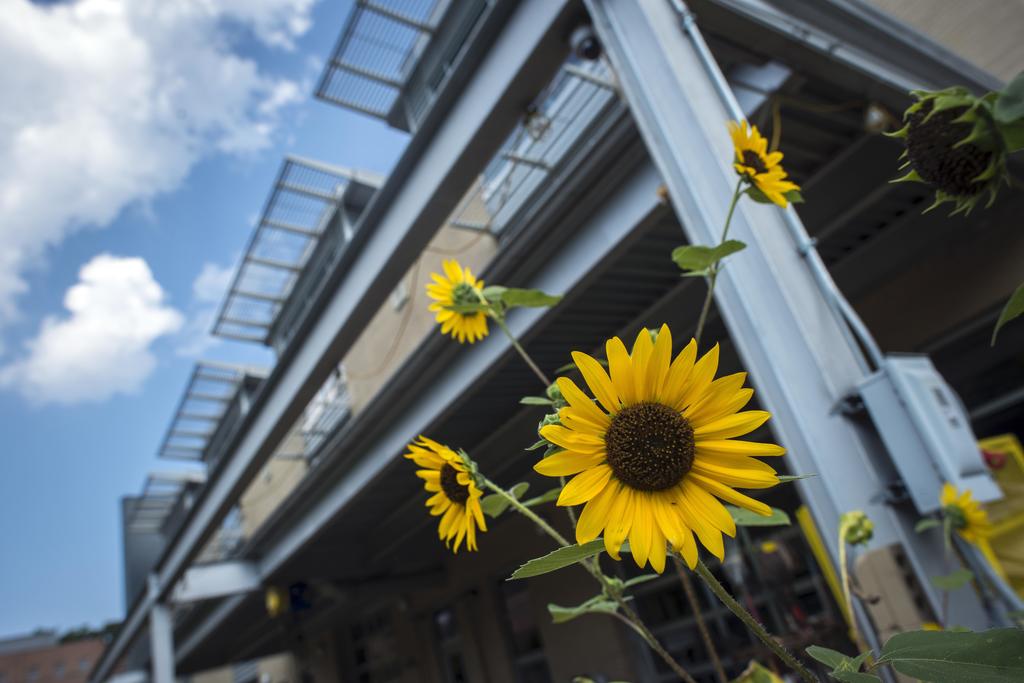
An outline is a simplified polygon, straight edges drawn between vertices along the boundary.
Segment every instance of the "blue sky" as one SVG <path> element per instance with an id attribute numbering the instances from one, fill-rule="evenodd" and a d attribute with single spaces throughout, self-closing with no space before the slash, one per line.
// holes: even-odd
<path id="1" fill-rule="evenodd" d="M 7 99 L 23 102 L 0 123 L 0 255 L 0 312 L 0 429 L 4 435 L 0 491 L 0 637 L 44 627 L 66 628 L 123 616 L 119 497 L 139 492 L 148 471 L 180 466 L 154 457 L 200 346 L 205 358 L 249 362 L 261 357 L 257 349 L 227 342 L 209 345 L 203 324 L 229 266 L 233 268 L 286 152 L 386 174 L 404 145 L 404 137 L 373 120 L 312 99 L 311 92 L 338 35 L 350 3 L 324 0 L 251 0 L 217 16 L 179 19 L 166 36 L 152 0 L 120 0 L 132 9 L 123 16 L 104 16 L 95 0 L 42 5 L 13 0 L 0 8 L 0 61 L 18 66 L 0 77 Z M 144 292 L 134 313 L 105 318 L 95 310 L 121 286 Z M 112 35 L 122 57 L 60 60 L 61 45 L 109 47 Z M 196 33 L 216 54 L 198 54 L 179 42 Z M 32 34 L 32 43 L 16 41 L 11 26 Z M 205 81 L 218 67 L 238 77 Z M 177 108 L 171 118 L 163 118 L 168 100 Z M 211 277 L 194 286 L 205 267 Z"/>

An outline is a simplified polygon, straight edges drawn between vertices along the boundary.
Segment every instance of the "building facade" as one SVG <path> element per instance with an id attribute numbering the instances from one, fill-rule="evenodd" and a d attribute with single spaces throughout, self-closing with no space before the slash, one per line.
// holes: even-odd
<path id="1" fill-rule="evenodd" d="M 674 676 L 619 622 L 594 615 L 554 625 L 547 606 L 577 604 L 593 595 L 579 566 L 526 582 L 505 581 L 520 563 L 552 549 L 528 524 L 507 514 L 492 522 L 478 553 L 449 554 L 439 542 L 403 448 L 421 433 L 467 449 L 495 480 L 542 486 L 527 451 L 544 410 L 518 402 L 543 390 L 500 334 L 463 346 L 438 333 L 422 286 L 446 258 L 456 258 L 492 282 L 564 294 L 556 308 L 515 310 L 508 324 L 547 374 L 566 365 L 571 350 L 595 351 L 608 338 L 668 322 L 679 344 L 694 328 L 704 291 L 701 280 L 681 277 L 668 255 L 676 245 L 716 243 L 734 181 L 726 121 L 745 117 L 773 135 L 808 202 L 788 211 L 742 202 L 731 233 L 748 245 L 723 271 L 705 338 L 722 344 L 722 372 L 749 369 L 759 404 L 775 417 L 757 436 L 786 446 L 788 473 L 813 476 L 767 492 L 762 499 L 793 516 L 791 527 L 743 527 L 714 571 L 794 651 L 812 643 L 845 648 L 851 619 L 880 636 L 935 620 L 944 600 L 928 580 L 943 567 L 941 543 L 912 531 L 919 517 L 938 508 L 938 486 L 948 478 L 995 502 L 1004 495 L 974 441 L 1020 431 L 1023 330 L 1010 325 L 990 349 L 990 327 L 1019 276 L 1021 194 L 1006 191 L 991 209 L 954 220 L 928 213 L 928 188 L 892 183 L 901 146 L 881 134 L 909 103 L 908 90 L 962 84 L 982 92 L 1013 70 L 999 54 L 960 41 L 939 22 L 892 3 L 770 1 L 359 0 L 346 23 L 316 93 L 322 100 L 375 116 L 410 134 L 406 150 L 388 178 L 293 157 L 285 160 L 216 325 L 216 334 L 273 348 L 277 363 L 266 370 L 198 364 L 170 426 L 161 455 L 200 461 L 207 474 L 189 479 L 154 475 L 141 496 L 125 500 L 126 622 L 90 676 L 105 682 L 118 666 L 148 671 L 157 683 L 187 674 L 201 680 L 405 682 L 669 681 Z M 638 587 L 635 605 L 660 640 L 702 682 L 719 680 L 677 576 L 669 572 Z M 838 606 L 835 581 L 836 523 L 850 509 L 865 509 L 876 523 L 875 540 L 856 558 L 856 578 L 873 592 L 851 616 Z M 728 677 L 769 656 L 707 592 L 696 596 Z M 999 581 L 1000 595 L 953 593 L 947 607 L 960 623 L 979 628 L 1002 623 L 1017 597 Z M 1008 42 L 1010 21 L 977 29 Z M 639 574 L 628 561 L 613 566 L 625 579 Z M 955 419 L 937 426 L 929 418 L 943 409 Z M 556 525 L 564 522 L 553 507 L 543 512 Z M 903 389 L 920 401 L 894 399 Z"/>
<path id="2" fill-rule="evenodd" d="M 105 641 L 99 637 L 70 640 L 62 640 L 55 632 L 43 631 L 30 635 L 0 640 L 0 681 L 7 683 L 35 682 L 40 683 L 80 683 L 88 680 L 89 673 L 96 664 L 105 647 Z"/>

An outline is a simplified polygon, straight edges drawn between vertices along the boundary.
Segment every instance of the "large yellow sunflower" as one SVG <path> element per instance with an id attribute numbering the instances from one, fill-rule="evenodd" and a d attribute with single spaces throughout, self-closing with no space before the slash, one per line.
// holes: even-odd
<path id="1" fill-rule="evenodd" d="M 766 488 L 779 483 L 774 469 L 750 456 L 778 456 L 786 452 L 779 445 L 733 440 L 758 428 L 771 416 L 765 411 L 741 411 L 751 398 L 754 390 L 744 387 L 746 372 L 714 379 L 720 353 L 717 345 L 697 361 L 696 341 L 692 341 L 672 360 L 672 333 L 663 325 L 654 342 L 646 328 L 639 332 L 630 354 L 619 337 L 605 344 L 610 375 L 595 358 L 576 351 L 572 357 L 597 400 L 597 404 L 568 377 L 556 380 L 569 406 L 559 411 L 560 425 L 545 426 L 540 432 L 545 439 L 565 449 L 536 463 L 535 470 L 547 476 L 574 476 L 563 489 L 557 503 L 562 506 L 585 504 L 575 531 L 579 544 L 596 539 L 603 531 L 606 550 L 616 560 L 627 537 L 636 563 L 663 572 L 666 560 L 666 541 L 694 568 L 699 554 L 693 534 L 720 560 L 724 554 L 723 532 L 733 537 L 737 528 L 720 499 L 762 515 L 770 515 L 771 507 L 736 491 L 733 487 Z"/>
<path id="2" fill-rule="evenodd" d="M 943 486 L 940 496 L 940 501 L 945 515 L 950 518 L 953 527 L 965 541 L 976 544 L 987 537 L 992 529 L 987 513 L 973 497 L 970 489 L 959 493 L 953 484 L 948 482 Z"/>
<path id="3" fill-rule="evenodd" d="M 476 536 L 478 527 L 481 532 L 487 530 L 480 502 L 482 491 L 477 486 L 460 456 L 446 446 L 422 436 L 408 446 L 409 452 L 404 456 L 423 468 L 417 471 L 417 475 L 425 481 L 425 490 L 434 494 L 425 502 L 432 516 L 440 516 L 439 536 L 454 553 L 458 551 L 464 539 L 470 552 L 477 550 Z"/>
<path id="4" fill-rule="evenodd" d="M 468 341 L 474 343 L 488 334 L 487 316 L 484 312 L 462 313 L 452 310 L 451 306 L 481 303 L 480 294 L 484 286 L 484 282 L 474 277 L 468 267 L 464 268 L 454 259 L 442 261 L 444 276 L 434 273 L 430 274 L 434 281 L 426 285 L 427 295 L 435 301 L 429 305 L 429 310 L 436 313 L 436 321 L 441 324 L 441 332 L 450 335 L 461 343 Z"/>
<path id="5" fill-rule="evenodd" d="M 747 121 L 737 122 L 729 122 L 729 130 L 734 146 L 736 158 L 734 165 L 736 172 L 747 180 L 775 204 L 784 208 L 789 204 L 785 193 L 799 190 L 799 186 L 787 179 L 787 174 L 780 163 L 784 155 L 777 151 L 769 153 L 767 149 L 767 141 L 759 132 L 756 126 L 748 126 Z"/>

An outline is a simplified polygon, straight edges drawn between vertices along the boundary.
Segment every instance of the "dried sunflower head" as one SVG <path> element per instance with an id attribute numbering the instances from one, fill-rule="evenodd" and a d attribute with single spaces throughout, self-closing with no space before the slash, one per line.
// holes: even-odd
<path id="1" fill-rule="evenodd" d="M 987 207 L 994 201 L 1000 181 L 1008 181 L 1006 173 L 1006 150 L 992 114 L 995 93 L 978 98 L 965 88 L 958 86 L 939 91 L 912 91 L 917 100 L 904 112 L 904 127 L 889 135 L 904 139 L 906 148 L 901 156 L 905 161 L 900 169 L 910 169 L 907 174 L 893 182 L 913 181 L 926 183 L 935 187 L 935 201 L 927 210 L 952 201 L 956 206 L 952 213 L 969 213 L 984 195 L 988 194 Z"/>

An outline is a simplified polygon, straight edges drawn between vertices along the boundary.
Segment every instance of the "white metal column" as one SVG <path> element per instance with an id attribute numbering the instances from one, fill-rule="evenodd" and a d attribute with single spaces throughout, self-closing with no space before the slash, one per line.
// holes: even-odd
<path id="1" fill-rule="evenodd" d="M 175 674 L 173 632 L 173 623 L 169 606 L 161 601 L 155 601 L 151 608 L 149 618 L 150 649 L 152 674 L 151 679 L 152 683 L 175 683 Z M 149 586 L 151 593 L 156 593 L 158 589 L 155 576 L 151 576 L 149 580 Z"/>
<path id="2" fill-rule="evenodd" d="M 897 479 L 889 459 L 872 430 L 861 427 L 838 410 L 840 403 L 866 375 L 869 363 L 855 343 L 841 309 L 848 307 L 823 267 L 796 212 L 742 200 L 734 217 L 730 235 L 747 243 L 748 249 L 731 257 L 718 279 L 716 303 L 766 408 L 773 413 L 772 427 L 788 450 L 787 461 L 794 473 L 820 475 L 797 482 L 834 559 L 837 551 L 835 532 L 840 514 L 857 508 L 866 511 L 876 523 L 875 548 L 899 542 L 906 551 L 919 577 L 942 563 L 941 549 L 922 542 L 912 530 L 917 517 L 911 510 L 889 506 L 887 485 Z M 696 28 L 668 0 L 585 0 L 598 34 L 611 61 L 646 145 L 665 181 L 674 208 L 691 244 L 717 244 L 737 176 L 732 167 L 733 152 L 726 122 L 741 115 L 734 96 Z M 982 629 L 989 621 L 971 590 L 952 593 L 950 608 L 960 623 Z M 926 579 L 922 584 L 938 613 L 938 596 Z M 867 345 L 877 361 L 878 351 Z"/>

